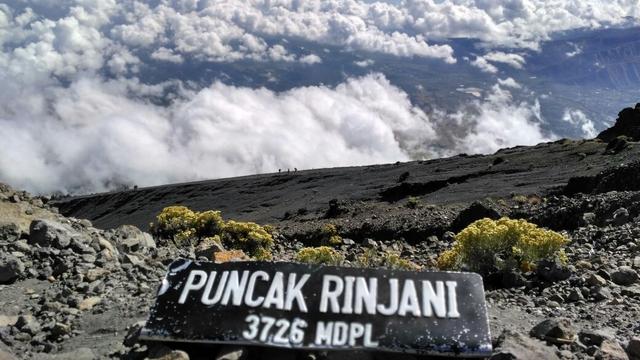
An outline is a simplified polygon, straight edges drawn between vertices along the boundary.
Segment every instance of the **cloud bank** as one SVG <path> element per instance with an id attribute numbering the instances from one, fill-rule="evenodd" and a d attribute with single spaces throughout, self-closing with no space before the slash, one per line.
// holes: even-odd
<path id="1" fill-rule="evenodd" d="M 281 92 L 232 86 L 221 82 L 199 85 L 177 79 L 158 83 L 147 83 L 142 75 L 153 61 L 181 66 L 194 62 L 279 62 L 318 66 L 329 53 L 317 54 L 290 44 L 303 42 L 365 53 L 378 53 L 392 56 L 425 58 L 450 63 L 457 62 L 452 49 L 442 41 L 458 36 L 483 40 L 487 52 L 477 59 L 490 72 L 498 64 L 519 68 L 525 65 L 525 58 L 506 48 L 534 48 L 556 31 L 626 25 L 640 16 L 637 0 L 588 1 L 498 0 L 407 0 L 396 4 L 355 0 L 226 0 L 158 0 L 145 2 L 130 0 L 23 0 L 0 4 L 0 126 L 4 138 L 0 153 L 0 180 L 37 192 L 63 191 L 76 193 L 109 190 L 123 184 L 146 185 L 275 171 L 279 168 L 302 168 L 378 163 L 466 153 L 491 152 L 505 146 L 536 143 L 554 138 L 542 129 L 538 102 L 516 102 L 511 93 L 519 90 L 516 81 L 501 80 L 483 97 L 450 114 L 436 109 L 428 115 L 410 103 L 408 95 L 379 74 L 347 79 L 335 87 L 316 85 Z M 569 113 L 565 120 L 591 134 L 589 122 L 576 113 Z M 365 67 L 374 63 L 365 59 L 356 65 Z"/>
<path id="2" fill-rule="evenodd" d="M 412 105 L 405 93 L 391 84 L 383 75 L 374 74 L 349 80 L 333 88 L 322 86 L 302 87 L 279 93 L 268 90 L 228 86 L 219 82 L 199 91 L 180 90 L 181 94 L 170 106 L 154 105 L 149 99 L 175 84 L 149 87 L 130 81 L 107 81 L 90 78 L 79 79 L 68 87 L 55 87 L 29 94 L 10 105 L 5 102 L 0 117 L 4 143 L 0 151 L 0 179 L 36 192 L 65 191 L 77 193 L 108 190 L 120 185 L 152 185 L 191 180 L 270 172 L 280 169 L 356 165 L 403 161 L 414 158 L 450 155 L 461 152 L 492 152 L 501 147 L 519 144 L 532 144 L 550 139 L 537 124 L 536 104 L 514 103 L 509 92 L 496 85 L 488 97 L 455 114 L 437 114 L 431 117 Z M 465 131 L 458 133 L 451 129 L 452 122 Z"/>

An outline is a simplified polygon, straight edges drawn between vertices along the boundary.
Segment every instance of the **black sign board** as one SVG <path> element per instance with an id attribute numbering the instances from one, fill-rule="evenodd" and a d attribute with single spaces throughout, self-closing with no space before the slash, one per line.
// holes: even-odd
<path id="1" fill-rule="evenodd" d="M 478 274 L 447 272 L 418 272 L 319 266 L 290 263 L 252 262 L 235 262 L 220 264 L 179 260 L 172 264 L 159 290 L 156 303 L 140 335 L 145 340 L 244 344 L 315 350 L 338 349 L 359 349 L 408 353 L 426 355 L 453 355 L 471 357 L 483 357 L 491 354 L 491 344 L 482 279 Z"/>

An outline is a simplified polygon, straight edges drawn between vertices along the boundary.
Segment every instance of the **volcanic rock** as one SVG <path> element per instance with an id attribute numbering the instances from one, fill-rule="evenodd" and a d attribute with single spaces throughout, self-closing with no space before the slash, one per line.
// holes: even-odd
<path id="1" fill-rule="evenodd" d="M 626 136 L 630 138 L 634 141 L 640 141 L 640 107 L 636 106 L 636 108 L 624 108 L 619 114 L 614 126 L 603 131 L 596 137 L 606 142 L 612 141 L 619 136 Z"/>
<path id="2" fill-rule="evenodd" d="M 640 337 L 633 337 L 629 342 L 628 346 L 627 347 L 627 353 L 630 359 L 633 360 L 640 360 Z"/>
<path id="3" fill-rule="evenodd" d="M 457 232 L 463 229 L 470 224 L 477 220 L 485 218 L 495 219 L 499 219 L 502 215 L 494 206 L 488 203 L 479 201 L 475 201 L 468 207 L 460 212 L 458 216 L 453 221 L 451 227 L 452 231 Z"/>
<path id="4" fill-rule="evenodd" d="M 52 246 L 58 249 L 66 249 L 71 243 L 72 238 L 80 239 L 83 238 L 88 241 L 88 236 L 79 233 L 67 225 L 50 220 L 35 220 L 31 223 L 30 228 L 29 243 L 39 245 L 42 247 Z"/>
<path id="5" fill-rule="evenodd" d="M 583 330 L 579 332 L 578 337 L 581 343 L 587 346 L 591 346 L 592 345 L 596 346 L 600 346 L 604 340 L 613 338 L 608 334 L 602 331 L 594 330 Z"/>
<path id="6" fill-rule="evenodd" d="M 556 318 L 552 319 L 548 319 L 541 322 L 531 329 L 530 336 L 543 340 L 546 340 L 558 344 L 565 344 L 574 342 L 576 338 L 576 331 L 569 319 L 563 318 Z"/>
<path id="7" fill-rule="evenodd" d="M 217 360 L 240 360 L 245 359 L 247 354 L 247 350 L 245 347 L 231 346 L 223 346 L 219 351 L 215 358 Z"/>
<path id="8" fill-rule="evenodd" d="M 595 360 L 629 360 L 629 358 L 625 351 L 619 343 L 614 340 L 608 339 L 603 341 L 601 345 L 599 350 L 595 354 Z"/>
<path id="9" fill-rule="evenodd" d="M 25 271 L 25 267 L 21 260 L 13 255 L 9 254 L 0 254 L 0 284 L 9 283 L 14 281 L 23 275 Z"/>
<path id="10" fill-rule="evenodd" d="M 611 278 L 613 282 L 619 285 L 626 286 L 631 285 L 638 281 L 639 277 L 637 272 L 629 266 L 622 266 L 618 268 L 618 269 L 611 273 Z"/>
<path id="11" fill-rule="evenodd" d="M 559 359 L 555 351 L 552 347 L 546 345 L 542 342 L 527 336 L 521 333 L 508 330 L 505 330 L 500 336 L 498 340 L 498 346 L 490 360 L 517 360 L 540 359 L 556 360 Z"/>

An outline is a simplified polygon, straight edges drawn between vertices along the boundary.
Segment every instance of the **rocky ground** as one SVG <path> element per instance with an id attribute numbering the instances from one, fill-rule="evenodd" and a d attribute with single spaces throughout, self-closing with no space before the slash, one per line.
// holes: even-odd
<path id="1" fill-rule="evenodd" d="M 530 148 L 575 156 L 574 162 L 588 161 L 584 168 L 550 178 L 540 174 L 532 176 L 508 171 L 494 174 L 509 191 L 488 189 L 492 196 L 479 196 L 483 191 L 476 189 L 473 196 L 446 195 L 441 191 L 466 191 L 466 180 L 447 174 L 445 183 L 397 178 L 395 184 L 361 190 L 361 198 L 347 197 L 331 201 L 324 199 L 308 206 L 295 205 L 277 221 L 262 206 L 243 199 L 243 208 L 253 206 L 278 229 L 273 259 L 291 262 L 298 249 L 317 241 L 317 230 L 325 223 L 335 224 L 343 240 L 337 248 L 349 264 L 363 251 L 395 251 L 426 269 L 432 269 L 437 255 L 450 247 L 455 233 L 478 218 L 507 216 L 524 219 L 567 234 L 571 241 L 567 248 L 568 267 L 548 262 L 532 273 L 513 272 L 484 280 L 495 352 L 491 359 L 640 359 L 640 162 L 636 162 L 637 139 L 615 137 L 609 130 L 606 141 L 559 142 Z M 353 352 L 313 353 L 258 348 L 200 347 L 171 344 L 144 344 L 135 337 L 147 315 L 167 266 L 175 257 L 197 258 L 208 254 L 205 249 L 164 246 L 152 236 L 127 223 L 126 211 L 131 195 L 113 194 L 111 201 L 103 195 L 56 202 L 0 185 L 0 359 L 53 359 L 295 359 L 411 359 L 411 356 Z M 115 199 L 120 202 L 120 218 L 88 210 L 86 218 L 108 219 L 109 224 L 98 230 L 90 221 L 59 215 L 57 205 L 67 213 L 82 214 L 81 208 L 99 209 L 100 204 L 90 205 L 91 201 L 111 202 L 107 209 L 113 209 Z M 494 155 L 463 160 L 498 168 L 505 160 L 513 166 L 515 155 L 522 157 L 526 149 L 506 150 Z M 134 223 L 148 222 L 148 208 L 132 218 Z M 539 167 L 521 162 L 517 166 L 535 172 Z M 143 196 L 162 198 L 157 191 Z M 456 199 L 440 203 L 432 199 Z M 244 212 L 244 218 L 251 218 L 251 212 Z M 476 183 L 475 187 L 493 185 Z M 485 182 L 492 176 L 484 173 Z M 236 208 L 231 214 L 243 213 Z"/>

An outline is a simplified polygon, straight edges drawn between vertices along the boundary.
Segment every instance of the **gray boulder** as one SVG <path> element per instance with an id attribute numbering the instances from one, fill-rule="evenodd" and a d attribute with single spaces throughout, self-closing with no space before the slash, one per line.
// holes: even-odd
<path id="1" fill-rule="evenodd" d="M 124 253 L 143 252 L 149 249 L 155 248 L 156 244 L 151 235 L 140 230 L 136 227 L 131 225 L 122 225 L 115 229 L 111 238 L 111 239 L 116 245 L 119 250 Z"/>
<path id="2" fill-rule="evenodd" d="M 88 243 L 90 242 L 90 238 L 86 234 L 78 232 L 69 225 L 50 220 L 44 220 L 43 219 L 31 221 L 30 228 L 29 243 L 39 245 L 43 247 L 54 247 L 60 249 L 64 249 L 68 247 L 73 239 Z"/>
<path id="3" fill-rule="evenodd" d="M 595 360 L 629 360 L 629 358 L 625 351 L 619 343 L 615 340 L 611 339 L 603 340 L 599 350 L 595 354 Z"/>
<path id="4" fill-rule="evenodd" d="M 25 267 L 21 260 L 14 256 L 9 254 L 2 254 L 0 257 L 0 284 L 10 283 L 14 281 L 24 274 L 25 270 Z"/>
<path id="5" fill-rule="evenodd" d="M 498 346 L 494 352 L 494 355 L 489 359 L 494 360 L 515 360 L 536 359 L 559 360 L 554 348 L 547 345 L 540 341 L 527 336 L 521 333 L 505 330 L 500 336 L 498 342 Z"/>
<path id="6" fill-rule="evenodd" d="M 7 241 L 11 242 L 17 240 L 20 236 L 21 233 L 19 228 L 17 224 L 13 223 L 2 223 L 4 224 L 0 224 L 0 241 Z"/>
<path id="7" fill-rule="evenodd" d="M 628 266 L 621 266 L 612 273 L 611 274 L 611 280 L 615 283 L 619 285 L 626 286 L 631 285 L 638 281 L 639 277 L 637 272 L 632 268 Z"/>
<path id="8" fill-rule="evenodd" d="M 557 344 L 566 344 L 574 342 L 577 337 L 577 333 L 570 320 L 565 318 L 555 318 L 551 319 L 547 319 L 541 322 L 531 329 L 530 335 L 541 340 L 545 340 Z"/>

